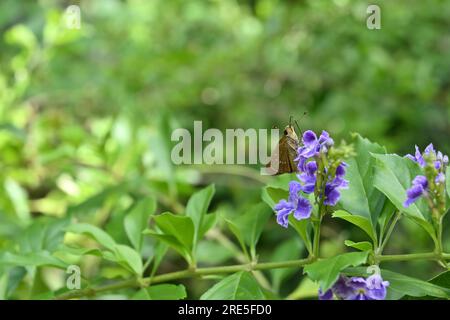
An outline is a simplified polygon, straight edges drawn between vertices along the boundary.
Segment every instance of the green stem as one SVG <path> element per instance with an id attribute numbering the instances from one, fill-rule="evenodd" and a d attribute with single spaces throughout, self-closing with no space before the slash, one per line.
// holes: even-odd
<path id="1" fill-rule="evenodd" d="M 145 287 L 152 284 L 165 282 L 185 278 L 199 276 L 213 275 L 243 271 L 251 271 L 272 269 L 281 268 L 286 268 L 301 267 L 313 261 L 315 259 L 309 258 L 303 259 L 278 262 L 254 263 L 250 263 L 237 265 L 192 269 L 190 269 L 159 275 L 152 277 L 145 278 L 141 280 L 134 279 L 126 280 L 93 288 L 89 288 L 67 292 L 54 298 L 60 300 L 79 298 L 87 296 L 94 296 L 99 293 L 127 288 L 138 287 Z"/>
<path id="2" fill-rule="evenodd" d="M 410 254 L 388 255 L 380 255 L 376 256 L 376 259 L 381 262 L 386 261 L 400 261 L 421 260 L 438 260 L 444 258 L 448 254 L 438 254 L 434 252 L 430 252 L 426 253 L 416 253 Z"/>
<path id="3" fill-rule="evenodd" d="M 437 246 L 436 250 L 439 254 L 443 252 L 442 236 L 443 232 L 443 217 L 441 216 L 438 221 L 437 224 Z"/>
<path id="4" fill-rule="evenodd" d="M 91 297 L 103 292 L 118 290 L 128 288 L 146 287 L 153 284 L 191 277 L 213 275 L 231 273 L 242 271 L 248 271 L 265 270 L 281 268 L 294 268 L 304 266 L 313 262 L 318 259 L 311 257 L 310 258 L 295 260 L 275 262 L 257 263 L 250 263 L 237 265 L 190 269 L 159 275 L 152 277 L 145 278 L 141 280 L 133 279 L 125 280 L 114 283 L 93 288 L 89 288 L 67 292 L 55 297 L 55 299 L 61 300 L 85 297 Z M 434 251 L 429 253 L 402 254 L 400 255 L 381 255 L 377 256 L 378 261 L 399 261 L 422 260 L 450 260 L 450 253 L 436 254 Z"/>
<path id="5" fill-rule="evenodd" d="M 313 246 L 313 250 L 312 257 L 314 258 L 318 258 L 320 254 L 320 233 L 322 217 L 319 217 L 319 220 L 314 223 L 314 231 Z M 321 215 L 320 212 L 319 215 Z"/>
<path id="6" fill-rule="evenodd" d="M 394 219 L 391 223 L 387 232 L 382 242 L 377 251 L 377 254 L 381 254 L 383 251 L 396 225 L 401 216 L 401 212 L 399 211 L 397 211 L 395 215 Z"/>

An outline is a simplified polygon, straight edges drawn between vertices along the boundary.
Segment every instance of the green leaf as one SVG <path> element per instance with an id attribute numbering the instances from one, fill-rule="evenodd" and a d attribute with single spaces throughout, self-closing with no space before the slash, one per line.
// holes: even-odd
<path id="1" fill-rule="evenodd" d="M 328 290 L 337 280 L 341 271 L 346 268 L 350 266 L 357 266 L 365 263 L 368 256 L 368 252 L 353 252 L 351 253 L 346 253 L 330 258 L 317 261 L 311 264 L 304 267 L 304 273 L 307 273 L 310 278 L 314 281 L 318 281 L 323 291 Z"/>
<path id="2" fill-rule="evenodd" d="M 118 263 L 128 268 L 137 275 L 142 275 L 143 270 L 143 266 L 141 258 L 139 253 L 135 250 L 128 246 L 124 245 L 116 245 L 114 253 Z"/>
<path id="3" fill-rule="evenodd" d="M 167 252 L 168 248 L 167 244 L 163 242 L 160 242 L 155 245 L 153 256 L 148 260 L 153 260 L 153 264 L 151 272 L 151 274 L 149 275 L 153 276 L 156 272 L 158 270 L 159 266 Z"/>
<path id="4" fill-rule="evenodd" d="M 192 219 L 194 225 L 195 231 L 195 236 L 194 243 L 195 245 L 204 234 L 208 230 L 204 225 L 204 218 L 207 213 L 208 208 L 213 197 L 215 192 L 215 185 L 209 185 L 209 186 L 193 194 L 190 198 L 187 204 L 186 209 L 186 215 Z M 211 226 L 211 221 L 205 224 Z"/>
<path id="5" fill-rule="evenodd" d="M 255 258 L 256 252 L 256 246 L 263 230 L 268 220 L 272 215 L 271 211 L 267 207 L 264 203 L 260 203 L 253 206 L 243 215 L 238 217 L 232 222 L 228 220 L 228 225 L 239 241 L 243 246 L 244 242 L 250 249 L 251 256 Z"/>
<path id="6" fill-rule="evenodd" d="M 295 219 L 293 215 L 291 214 L 288 219 L 291 225 L 297 232 L 299 234 L 305 245 L 305 246 L 309 253 L 312 253 L 312 249 L 311 228 L 311 224 L 310 219 L 306 219 L 300 220 Z"/>
<path id="7" fill-rule="evenodd" d="M 407 295 L 414 297 L 420 297 L 429 296 L 441 298 L 450 298 L 450 290 L 424 281 L 387 270 L 381 270 L 381 274 L 384 280 L 389 281 L 390 285 L 389 285 L 387 294 L 386 299 L 391 300 L 396 300 L 401 298 Z"/>
<path id="8" fill-rule="evenodd" d="M 287 199 L 288 197 L 288 191 L 284 189 L 267 186 L 263 188 L 262 195 L 262 199 L 265 203 L 269 205 L 269 207 L 273 209 L 278 202 L 282 199 Z"/>
<path id="9" fill-rule="evenodd" d="M 391 220 L 393 216 L 397 210 L 395 206 L 393 205 L 391 201 L 387 200 L 384 205 L 382 212 L 380 214 L 378 221 L 380 233 L 380 236 L 384 236 L 387 231 L 387 229 Z"/>
<path id="10" fill-rule="evenodd" d="M 241 247 L 241 248 L 246 255 L 248 254 L 248 252 L 245 241 L 244 236 L 242 233 L 241 228 L 234 222 L 230 220 L 226 219 L 223 220 L 226 222 L 227 226 L 236 238 L 238 241 Z"/>
<path id="11" fill-rule="evenodd" d="M 5 33 L 5 40 L 10 44 L 16 44 L 21 46 L 30 50 L 36 46 L 37 41 L 35 36 L 31 29 L 26 26 L 22 24 L 17 24 Z"/>
<path id="12" fill-rule="evenodd" d="M 91 237 L 97 241 L 101 245 L 110 251 L 114 251 L 116 244 L 114 240 L 111 236 L 101 229 L 93 225 L 85 223 L 78 223 L 80 224 L 69 225 L 65 230 L 69 232 L 81 234 L 85 234 Z"/>
<path id="13" fill-rule="evenodd" d="M 185 299 L 187 296 L 186 290 L 184 286 L 180 284 L 181 285 L 167 284 L 163 284 L 159 285 L 156 285 L 146 288 L 140 290 L 131 298 L 134 300 L 178 300 Z"/>
<path id="14" fill-rule="evenodd" d="M 362 137 L 358 134 L 353 134 L 355 151 L 355 156 L 346 161 L 348 165 L 345 178 L 349 181 L 350 188 L 341 191 L 341 196 L 340 203 L 343 208 L 352 215 L 365 218 L 368 222 L 371 231 L 368 233 L 376 243 L 376 234 L 375 230 L 377 219 L 380 214 L 387 197 L 373 186 L 374 167 L 375 159 L 371 157 L 371 153 L 386 153 L 385 148 Z"/>
<path id="15" fill-rule="evenodd" d="M 414 162 L 409 159 L 393 154 L 379 155 L 381 154 L 371 154 L 376 160 L 376 167 L 374 179 L 374 186 L 386 195 L 396 208 L 424 228 L 436 242 L 436 238 L 432 224 L 428 221 L 429 215 L 429 211 L 425 202 L 421 199 L 407 208 L 402 205 L 406 199 L 406 191 L 410 186 L 413 178 L 421 173 L 420 167 Z"/>
<path id="16" fill-rule="evenodd" d="M 12 203 L 17 216 L 24 224 L 28 223 L 31 217 L 29 208 L 28 203 L 28 197 L 26 192 L 14 179 L 7 178 L 4 183 L 4 189 L 8 195 Z"/>
<path id="17" fill-rule="evenodd" d="M 67 264 L 55 257 L 51 255 L 51 253 L 47 251 L 42 251 L 38 252 L 35 252 L 23 254 L 17 254 L 9 252 L 5 252 L 0 255 L 0 265 L 7 266 L 37 266 L 35 267 L 44 266 L 50 266 L 65 269 L 67 266 Z"/>
<path id="18" fill-rule="evenodd" d="M 6 271 L 0 281 L 1 282 L 0 287 L 0 300 L 4 300 L 8 298 L 16 289 L 19 285 L 24 277 L 26 276 L 27 272 L 26 268 L 22 266 L 16 266 L 18 267 L 13 267 Z"/>
<path id="19" fill-rule="evenodd" d="M 450 270 L 443 272 L 433 278 L 429 281 L 431 283 L 445 288 L 450 289 Z"/>
<path id="20" fill-rule="evenodd" d="M 66 255 L 66 254 L 79 256 L 90 255 L 102 257 L 103 255 L 102 251 L 96 248 L 73 247 L 64 245 L 63 245 L 62 244 L 54 254 L 58 256 L 61 255 Z"/>
<path id="21" fill-rule="evenodd" d="M 354 242 L 350 240 L 345 240 L 344 243 L 346 246 L 351 247 L 357 249 L 361 251 L 369 251 L 373 250 L 373 244 L 367 241 L 358 242 Z"/>
<path id="22" fill-rule="evenodd" d="M 8 278 L 8 273 L 2 273 L 4 274 L 0 275 L 0 300 L 6 300 L 7 296 Z"/>
<path id="23" fill-rule="evenodd" d="M 135 249 L 139 252 L 141 251 L 142 243 L 143 236 L 142 231 L 146 229 L 148 224 L 149 217 L 153 214 L 156 208 L 156 203 L 155 199 L 151 197 L 152 198 L 147 198 L 140 201 L 134 206 L 124 219 L 124 227 L 127 235 L 131 243 Z"/>
<path id="24" fill-rule="evenodd" d="M 271 257 L 269 261 L 273 262 L 299 259 L 304 248 L 303 243 L 297 238 L 293 238 L 284 242 L 276 248 Z M 297 268 L 280 268 L 276 269 L 271 269 L 270 271 L 272 282 L 273 287 L 276 292 L 278 292 L 280 288 L 283 281 L 294 273 L 300 269 Z"/>
<path id="25" fill-rule="evenodd" d="M 339 211 L 335 211 L 332 215 L 333 218 L 339 218 L 347 221 L 357 226 L 367 233 L 369 236 L 373 241 L 375 243 L 377 242 L 375 233 L 374 232 L 371 222 L 366 218 L 362 216 L 357 215 L 353 215 L 343 210 L 337 210 Z"/>
<path id="26" fill-rule="evenodd" d="M 186 290 L 184 286 L 180 284 L 181 285 L 167 284 L 163 284 L 159 285 L 155 285 L 147 288 L 147 292 L 151 300 L 176 300 L 185 299 L 187 296 Z"/>
<path id="27" fill-rule="evenodd" d="M 100 209 L 102 206 L 110 200 L 115 200 L 129 188 L 129 185 L 125 182 L 120 184 L 108 187 L 89 198 L 84 201 L 73 206 L 69 206 L 68 211 L 68 215 L 87 215 L 90 213 Z"/>
<path id="28" fill-rule="evenodd" d="M 236 222 L 241 228 L 244 235 L 244 240 L 250 248 L 253 258 L 256 254 L 256 246 L 258 242 L 263 230 L 266 225 L 268 220 L 272 215 L 271 211 L 267 209 L 264 203 L 260 203 L 250 208 L 248 212 L 242 216 L 239 217 Z"/>
<path id="29" fill-rule="evenodd" d="M 430 283 L 441 287 L 450 290 L 450 271 L 444 271 L 428 281 Z M 442 298 L 430 296 L 431 295 L 425 295 L 427 296 L 422 296 L 421 299 L 432 300 L 442 299 Z M 417 299 L 417 297 L 416 297 L 407 296 L 402 299 Z"/>
<path id="30" fill-rule="evenodd" d="M 215 213 L 210 213 L 212 214 L 206 214 L 203 218 L 203 222 L 198 233 L 198 235 L 197 244 L 203 237 L 205 233 L 209 230 L 214 227 L 214 226 L 217 222 L 217 217 L 219 216 Z"/>
<path id="31" fill-rule="evenodd" d="M 203 240 L 198 243 L 196 256 L 197 258 L 197 262 L 202 263 L 213 265 L 221 264 L 234 257 L 233 251 L 226 247 L 222 245 L 212 241 Z"/>
<path id="32" fill-rule="evenodd" d="M 257 282 L 252 275 L 248 272 L 241 271 L 225 278 L 216 284 L 201 296 L 200 300 L 264 300 L 265 298 L 264 294 Z"/>
<path id="33" fill-rule="evenodd" d="M 24 253 L 46 250 L 45 251 L 53 252 L 63 241 L 65 230 L 69 224 L 69 219 L 65 218 L 58 218 L 41 217 L 33 219 L 33 223 L 22 232 L 19 241 L 20 251 Z"/>
<path id="34" fill-rule="evenodd" d="M 171 235 L 168 235 L 154 232 L 150 230 L 145 230 L 143 233 L 152 237 L 159 240 L 168 245 L 173 249 L 175 250 L 184 257 L 186 261 L 190 262 L 190 252 L 186 248 L 178 239 Z"/>
<path id="35" fill-rule="evenodd" d="M 169 235 L 177 239 L 184 247 L 188 252 L 192 252 L 194 240 L 194 224 L 192 220 L 189 216 L 180 216 L 167 212 L 160 215 L 154 217 L 154 220 L 157 226 L 165 235 Z"/>

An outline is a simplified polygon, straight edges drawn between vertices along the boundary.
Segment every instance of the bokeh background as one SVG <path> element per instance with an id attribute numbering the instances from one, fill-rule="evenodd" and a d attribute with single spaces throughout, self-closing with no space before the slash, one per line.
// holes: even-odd
<path id="1" fill-rule="evenodd" d="M 145 0 L 33 1 L 1 0 L 0 6 L 0 250 L 31 251 L 36 244 L 51 251 L 60 244 L 63 234 L 59 227 L 74 219 L 99 225 L 121 243 L 128 242 L 122 226 L 123 217 L 136 200 L 151 195 L 158 198 L 158 211 L 181 212 L 192 191 L 213 182 L 218 190 L 210 210 L 237 216 L 260 199 L 260 190 L 266 181 L 252 166 L 174 166 L 170 160 L 172 130 L 179 127 L 192 129 L 194 120 L 202 120 L 204 128 L 259 128 L 284 127 L 291 115 L 298 118 L 307 110 L 308 115 L 300 120 L 300 127 L 329 131 L 336 140 L 350 140 L 350 132 L 357 132 L 399 154 L 413 152 L 415 143 L 422 148 L 430 142 L 446 153 L 450 153 L 450 1 L 436 0 L 361 1 L 333 0 Z M 282 230 L 271 220 L 259 244 L 260 260 L 292 259 L 304 255 L 294 232 Z M 64 273 L 50 268 L 41 268 L 31 275 L 19 272 L 13 298 L 28 298 L 63 285 Z M 430 242 L 420 229 L 408 221 L 402 221 L 386 251 L 393 254 L 429 250 Z M 225 229 L 218 235 L 213 235 L 199 249 L 199 263 L 206 265 L 236 263 L 237 254 L 222 244 L 235 241 Z M 268 273 L 280 295 L 295 298 L 314 296 L 316 288 L 302 279 L 301 271 L 286 270 Z M 364 237 L 348 225 L 330 219 L 325 225 L 322 251 L 328 256 L 344 250 L 343 240 L 349 237 L 356 240 Z M 121 277 L 121 270 L 88 257 L 82 261 L 84 276 L 89 279 Z M 438 269 L 425 261 L 389 265 L 403 273 L 427 279 Z M 60 22 L 64 10 L 73 3 L 81 7 L 81 30 L 69 30 Z M 372 3 L 381 6 L 381 30 L 367 30 L 366 25 L 366 7 Z M 210 280 L 184 280 L 191 298 L 196 298 L 211 285 Z M 160 268 L 160 272 L 180 270 L 185 264 L 170 251 Z"/>

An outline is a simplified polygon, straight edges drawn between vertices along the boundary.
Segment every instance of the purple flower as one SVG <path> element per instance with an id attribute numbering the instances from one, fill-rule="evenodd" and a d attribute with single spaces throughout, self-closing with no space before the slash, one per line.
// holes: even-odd
<path id="1" fill-rule="evenodd" d="M 387 281 L 383 281 L 382 277 L 378 274 L 374 274 L 366 279 L 367 287 L 367 293 L 368 297 L 372 300 L 384 300 L 386 296 L 387 290 L 388 285 L 389 287 L 389 282 Z"/>
<path id="2" fill-rule="evenodd" d="M 344 300 L 384 300 L 387 292 L 387 288 L 389 285 L 389 281 L 384 281 L 380 275 L 375 274 L 367 278 L 359 277 L 353 277 L 349 278 L 345 276 L 341 275 L 332 287 L 332 288 L 324 293 L 319 288 L 319 299 L 324 300 L 328 300 L 332 299 L 333 294 L 338 298 Z"/>
<path id="3" fill-rule="evenodd" d="M 330 289 L 326 291 L 323 293 L 321 289 L 319 287 L 319 291 L 318 294 L 319 300 L 333 300 L 333 291 Z"/>
<path id="4" fill-rule="evenodd" d="M 308 194 L 309 194 L 315 191 L 314 190 L 316 182 L 316 177 L 317 165 L 315 161 L 310 161 L 304 166 L 305 170 L 304 172 L 298 175 L 299 180 L 301 181 L 303 185 L 302 187 L 302 191 Z"/>
<path id="5" fill-rule="evenodd" d="M 417 145 L 415 147 L 415 155 L 407 154 L 405 157 L 410 159 L 416 162 L 422 167 L 426 166 L 425 165 L 425 160 L 424 160 L 420 151 Z"/>
<path id="6" fill-rule="evenodd" d="M 435 179 L 435 183 L 438 184 L 444 183 L 445 181 L 445 176 L 443 172 L 442 172 L 438 173 L 438 174 Z"/>
<path id="7" fill-rule="evenodd" d="M 406 191 L 407 197 L 407 198 L 404 203 L 404 207 L 408 207 L 423 195 L 427 194 L 428 182 L 426 177 L 422 175 L 417 175 L 412 182 L 412 187 L 410 188 Z"/>
<path id="8" fill-rule="evenodd" d="M 414 161 L 418 163 L 422 168 L 426 166 L 426 162 L 424 158 L 425 157 L 430 157 L 435 160 L 434 161 L 434 168 L 438 170 L 448 165 L 449 159 L 447 155 L 443 155 L 441 151 L 436 151 L 432 143 L 431 143 L 425 148 L 423 153 L 421 153 L 417 145 L 415 147 L 415 155 L 407 154 L 405 157 Z"/>
<path id="9" fill-rule="evenodd" d="M 317 186 L 318 164 L 322 159 L 316 157 L 325 152 L 335 143 L 326 131 L 322 131 L 319 139 L 313 131 L 309 130 L 304 133 L 302 138 L 303 144 L 298 150 L 298 157 L 294 160 L 298 162 L 299 173 L 297 177 L 299 181 L 291 181 L 289 185 L 289 196 L 287 200 L 284 199 L 278 202 L 274 208 L 277 215 L 277 222 L 282 226 L 288 228 L 289 215 L 293 213 L 295 219 L 300 220 L 310 218 L 312 210 L 312 205 L 309 200 L 301 195 L 310 194 L 316 191 L 316 187 L 324 191 L 316 195 L 316 197 L 324 197 L 323 204 L 332 206 L 336 205 L 340 197 L 339 189 L 348 188 L 348 181 L 344 179 L 347 164 L 343 162 L 336 167 L 336 171 L 331 174 L 327 174 L 329 168 L 323 168 L 321 174 L 325 174 L 327 180 L 323 181 L 323 185 Z"/>
<path id="10" fill-rule="evenodd" d="M 296 209 L 294 213 L 294 218 L 298 220 L 308 219 L 311 215 L 312 210 L 312 206 L 307 198 L 299 197 Z"/>
<path id="11" fill-rule="evenodd" d="M 320 152 L 327 152 L 328 150 L 334 143 L 333 139 L 329 135 L 327 131 L 323 131 L 318 139 L 316 135 L 312 130 L 308 130 L 304 132 L 302 139 L 303 144 L 298 150 L 298 154 L 295 160 L 298 164 L 299 171 L 305 171 L 305 165 L 307 160 L 320 154 Z"/>
<path id="12" fill-rule="evenodd" d="M 310 204 L 308 200 L 300 196 L 300 192 L 302 188 L 301 184 L 296 181 L 291 181 L 289 184 L 289 194 L 288 201 L 283 199 L 274 207 L 277 217 L 277 223 L 286 228 L 288 227 L 288 223 L 289 215 L 294 211 L 294 217 L 298 220 L 306 219 L 310 217 L 312 209 L 312 205 Z"/>
<path id="13" fill-rule="evenodd" d="M 404 207 L 408 207 L 423 195 L 433 197 L 437 192 L 440 193 L 436 188 L 437 186 L 445 183 L 445 170 L 449 163 L 449 159 L 447 155 L 443 155 L 441 151 L 436 151 L 432 143 L 430 143 L 421 155 L 419 148 L 415 146 L 416 149 L 415 156 L 408 154 L 406 157 L 418 163 L 422 168 L 426 167 L 426 176 L 420 175 L 416 176 L 412 182 L 412 186 L 406 191 L 406 199 L 404 203 Z"/>
<path id="14" fill-rule="evenodd" d="M 325 188 L 325 197 L 324 204 L 332 206 L 336 205 L 340 197 L 340 193 L 338 189 L 344 189 L 348 188 L 348 181 L 343 178 L 346 172 L 344 168 L 348 165 L 343 161 L 336 169 L 335 178 L 331 182 L 327 182 Z"/>
<path id="15" fill-rule="evenodd" d="M 332 184 L 327 183 L 325 187 L 325 197 L 324 204 L 327 205 L 332 206 L 336 205 L 340 197 L 340 193 L 334 185 Z"/>

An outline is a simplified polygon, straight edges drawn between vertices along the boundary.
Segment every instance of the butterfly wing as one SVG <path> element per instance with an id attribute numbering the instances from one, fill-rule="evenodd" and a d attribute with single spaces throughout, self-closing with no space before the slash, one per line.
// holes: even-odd
<path id="1" fill-rule="evenodd" d="M 295 172 L 297 171 L 297 166 L 294 160 L 297 155 L 298 141 L 286 135 L 284 135 L 280 140 L 277 147 L 273 153 L 267 166 L 269 174 L 276 175 Z"/>

